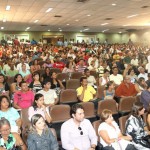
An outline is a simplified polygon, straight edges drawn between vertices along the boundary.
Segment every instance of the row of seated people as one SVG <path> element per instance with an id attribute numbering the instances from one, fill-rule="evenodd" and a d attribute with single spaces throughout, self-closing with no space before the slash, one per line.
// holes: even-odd
<path id="1" fill-rule="evenodd" d="M 64 123 L 62 123 L 60 131 L 61 133 L 61 140 L 63 149 L 70 150 L 68 149 L 81 150 L 91 150 L 95 149 L 112 150 L 120 149 L 133 150 L 143 149 L 148 150 L 150 147 L 150 142 L 149 144 L 150 135 L 149 137 L 150 132 L 141 117 L 144 113 L 145 110 L 142 103 L 135 102 L 128 117 L 127 117 L 125 125 L 125 135 L 122 134 L 120 128 L 114 120 L 112 116 L 113 114 L 111 110 L 105 109 L 101 112 L 100 116 L 100 120 L 97 121 L 96 128 L 93 121 L 93 128 L 91 122 L 87 119 L 85 119 L 85 114 L 84 107 L 79 104 L 75 104 L 71 107 L 70 112 L 70 117 L 66 119 Z M 58 143 L 51 131 L 47 126 L 45 121 L 49 121 L 48 118 L 51 118 L 48 112 L 42 104 L 43 100 L 43 96 L 39 94 L 36 98 L 40 98 L 34 102 L 37 104 L 31 108 L 35 108 L 35 110 L 32 109 L 32 113 L 29 113 L 29 116 L 31 128 L 29 131 L 27 138 L 27 144 L 28 150 L 39 150 L 42 148 L 46 150 L 58 150 Z M 0 123 L 1 139 L 1 143 L 0 148 L 10 149 L 16 145 L 20 147 L 24 150 L 27 148 L 24 143 L 19 136 L 18 132 L 14 133 L 13 128 L 12 121 L 15 125 L 15 123 L 19 126 L 20 118 L 15 121 L 5 115 L 5 118 L 1 118 Z M 15 109 L 11 108 L 6 108 L 9 104 L 9 99 L 5 96 L 1 96 L 1 111 L 5 109 L 5 114 L 8 110 L 8 109 L 12 111 L 14 115 L 18 116 L 17 111 L 15 113 Z M 150 113 L 149 109 L 146 118 L 148 127 L 149 127 L 150 117 Z M 26 118 L 22 118 L 23 121 Z M 60 111 L 56 113 L 61 113 Z M 8 138 L 11 137 L 11 140 Z M 4 119 L 7 118 L 8 120 Z"/>

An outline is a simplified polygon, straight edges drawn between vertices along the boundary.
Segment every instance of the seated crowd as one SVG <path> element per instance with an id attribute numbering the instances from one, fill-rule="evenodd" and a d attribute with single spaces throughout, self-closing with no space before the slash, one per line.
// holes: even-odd
<path id="1" fill-rule="evenodd" d="M 148 47 L 143 47 L 138 45 L 120 44 L 105 44 L 97 42 L 92 44 L 88 44 L 83 41 L 79 43 L 68 42 L 67 45 L 45 45 L 41 42 L 39 43 L 34 40 L 30 44 L 17 42 L 17 44 L 8 45 L 6 43 L 1 43 L 0 48 L 2 53 L 0 63 L 0 146 L 0 150 L 12 150 L 16 148 L 32 150 L 38 150 L 42 149 L 47 150 L 58 150 L 59 148 L 69 150 L 139 150 L 146 150 L 150 149 L 150 63 L 150 53 Z M 113 112 L 107 109 L 103 109 L 98 119 L 100 123 L 96 132 L 91 122 L 85 116 L 84 107 L 79 104 L 89 102 L 94 103 L 96 113 L 99 101 L 112 100 L 116 100 L 116 108 L 118 111 L 120 102 L 124 97 L 137 97 L 140 96 L 140 101 L 134 102 L 132 108 L 129 113 L 125 125 L 125 133 L 122 133 L 116 119 L 113 119 Z M 79 83 L 78 87 L 74 88 L 70 85 L 76 93 L 78 101 L 76 104 L 70 105 L 70 114 L 71 118 L 62 123 L 60 131 L 61 147 L 58 142 L 53 128 L 53 119 L 50 113 L 53 107 L 60 104 L 60 99 L 61 93 L 67 89 L 68 81 L 74 79 Z M 30 123 L 28 127 L 27 140 L 23 140 L 22 134 L 23 118 L 21 114 L 23 110 L 28 110 L 27 116 L 26 116 Z M 60 79 L 58 75 L 64 75 L 68 77 L 68 79 L 64 78 Z M 145 111 L 146 113 L 146 120 L 144 123 L 143 117 Z"/>

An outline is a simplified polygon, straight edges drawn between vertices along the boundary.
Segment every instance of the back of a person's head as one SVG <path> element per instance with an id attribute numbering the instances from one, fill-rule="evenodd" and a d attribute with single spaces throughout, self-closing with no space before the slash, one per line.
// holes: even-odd
<path id="1" fill-rule="evenodd" d="M 107 109 L 105 109 L 101 112 L 100 116 L 101 120 L 101 122 L 106 122 L 104 121 L 108 119 L 111 114 L 112 116 L 112 111 Z"/>

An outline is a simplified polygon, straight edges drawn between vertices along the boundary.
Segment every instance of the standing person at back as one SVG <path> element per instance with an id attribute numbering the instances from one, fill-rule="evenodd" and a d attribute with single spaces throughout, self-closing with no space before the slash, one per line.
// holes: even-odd
<path id="1" fill-rule="evenodd" d="M 95 150 L 97 143 L 97 137 L 94 129 L 92 125 L 89 120 L 85 119 L 84 116 L 84 110 L 82 106 L 78 104 L 74 104 L 71 109 L 71 113 L 70 113 L 72 118 L 62 124 L 61 129 L 61 135 L 62 147 L 66 150 Z"/>

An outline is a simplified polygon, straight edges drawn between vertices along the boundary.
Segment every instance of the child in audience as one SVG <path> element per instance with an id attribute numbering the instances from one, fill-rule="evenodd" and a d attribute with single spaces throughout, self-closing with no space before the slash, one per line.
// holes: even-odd
<path id="1" fill-rule="evenodd" d="M 45 120 L 49 123 L 50 123 L 52 119 L 51 118 L 49 112 L 49 107 L 46 107 L 44 104 L 44 97 L 41 93 L 37 93 L 39 94 L 36 94 L 34 99 L 33 106 L 30 107 L 28 111 L 29 119 L 30 121 L 32 117 L 34 114 L 41 114 Z"/>
<path id="2" fill-rule="evenodd" d="M 104 91 L 104 99 L 113 99 L 115 94 L 114 86 L 114 82 L 113 81 L 109 81 L 105 86 L 106 86 L 106 89 Z"/>

